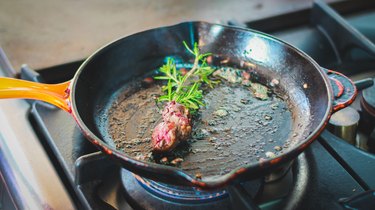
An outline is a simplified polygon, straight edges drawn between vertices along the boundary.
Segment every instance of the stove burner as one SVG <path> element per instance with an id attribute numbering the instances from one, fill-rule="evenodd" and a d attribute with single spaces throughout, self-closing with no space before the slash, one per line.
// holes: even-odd
<path id="1" fill-rule="evenodd" d="M 285 204 L 293 205 L 300 200 L 304 193 L 299 193 L 306 191 L 306 185 L 309 181 L 307 176 L 309 173 L 306 168 L 310 168 L 304 153 L 302 154 L 294 161 L 289 163 L 283 172 L 281 176 L 277 176 L 277 179 L 270 179 L 268 178 L 249 181 L 239 184 L 243 190 L 244 195 L 238 196 L 232 193 L 230 188 L 208 192 L 199 190 L 192 187 L 178 187 L 157 182 L 137 176 L 125 169 L 120 169 L 120 180 L 119 187 L 123 195 L 133 209 L 167 209 L 200 210 L 221 209 L 225 210 L 234 209 L 239 209 L 241 205 L 239 201 L 246 196 L 253 200 L 250 202 L 262 209 L 278 209 Z M 286 198 L 290 192 L 294 192 L 296 187 L 297 188 L 292 199 L 287 202 L 282 202 L 282 198 Z M 123 209 L 122 203 L 109 203 L 105 199 L 103 201 L 116 208 Z M 109 186 L 111 181 L 102 183 L 105 186 Z"/>
<path id="2" fill-rule="evenodd" d="M 124 169 L 121 169 L 121 182 L 123 195 L 133 209 L 139 209 L 196 209 L 200 210 L 221 209 L 239 209 L 240 204 L 238 203 L 245 195 L 238 196 L 232 193 L 230 188 L 212 191 L 202 191 L 192 187 L 184 187 L 169 185 L 153 181 L 136 175 Z M 304 155 L 300 155 L 299 159 L 292 162 L 282 171 L 281 175 L 274 175 L 277 179 L 271 179 L 267 178 L 254 180 L 239 184 L 251 201 L 253 203 L 263 209 L 266 206 L 272 206 L 273 209 L 279 209 L 284 204 L 280 198 L 286 197 L 295 185 L 294 174 L 292 168 L 298 169 L 304 165 L 295 163 L 300 161 L 300 159 L 305 160 Z M 120 209 L 122 204 L 109 204 Z M 303 179 L 299 182 L 307 182 L 307 180 Z M 104 200 L 105 203 L 109 202 Z"/>
<path id="3" fill-rule="evenodd" d="M 236 200 L 236 196 L 229 193 L 228 189 L 224 189 L 212 191 L 202 191 L 192 187 L 183 187 L 164 184 L 140 177 L 122 168 L 121 173 L 121 178 L 124 195 L 134 209 L 181 209 L 198 210 L 221 209 L 225 210 L 234 209 L 238 203 L 232 203 Z M 264 181 L 261 179 L 251 181 L 240 184 L 250 198 L 256 198 L 263 193 Z M 291 183 L 287 180 L 280 182 L 289 186 Z"/>
<path id="4" fill-rule="evenodd" d="M 147 179 L 136 176 L 132 173 L 122 168 L 121 173 L 121 179 L 125 198 L 129 201 L 130 205 L 135 209 L 184 209 L 188 210 L 193 209 L 203 210 L 216 209 L 231 209 L 230 199 L 226 190 L 219 190 L 212 192 L 199 191 L 195 188 L 189 187 L 178 187 L 155 182 Z"/>
<path id="5" fill-rule="evenodd" d="M 224 198 L 228 196 L 227 190 L 209 191 L 202 191 L 194 187 L 175 186 L 157 182 L 147 179 L 141 177 L 137 175 L 134 175 L 137 180 L 142 187 L 156 196 L 162 197 L 167 200 L 181 202 L 197 203 L 201 203 L 213 201 Z"/>

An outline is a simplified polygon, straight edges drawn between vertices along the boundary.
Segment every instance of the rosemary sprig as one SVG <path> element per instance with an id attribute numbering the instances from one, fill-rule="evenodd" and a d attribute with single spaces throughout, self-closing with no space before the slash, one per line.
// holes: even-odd
<path id="1" fill-rule="evenodd" d="M 189 52 L 195 56 L 194 62 L 192 68 L 184 75 L 176 68 L 176 64 L 173 58 L 168 58 L 166 63 L 158 70 L 165 75 L 159 76 L 155 76 L 154 79 L 164 80 L 168 81 L 166 86 L 164 86 L 162 90 L 167 93 L 159 97 L 157 101 L 175 101 L 182 104 L 193 112 L 199 109 L 199 105 L 204 105 L 203 100 L 202 90 L 200 88 L 203 82 L 208 85 L 212 88 L 216 81 L 209 80 L 209 75 L 213 73 L 215 69 L 211 67 L 207 64 L 207 56 L 211 55 L 211 53 L 200 54 L 200 51 L 197 43 L 194 43 L 193 49 L 190 48 L 184 40 L 183 42 L 184 46 Z"/>

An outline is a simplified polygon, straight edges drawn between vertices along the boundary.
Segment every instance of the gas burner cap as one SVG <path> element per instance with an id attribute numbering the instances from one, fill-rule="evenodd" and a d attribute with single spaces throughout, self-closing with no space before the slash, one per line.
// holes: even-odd
<path id="1" fill-rule="evenodd" d="M 351 126 L 355 125 L 359 122 L 360 118 L 360 116 L 358 112 L 354 109 L 350 107 L 347 107 L 343 109 L 334 113 L 331 117 L 329 121 L 330 124 L 334 126 L 341 126 L 339 127 L 347 126 Z"/>
<path id="2" fill-rule="evenodd" d="M 375 117 L 375 85 L 362 91 L 362 97 L 361 104 L 364 109 L 373 117 Z"/>
<path id="3" fill-rule="evenodd" d="M 227 196 L 227 193 L 225 189 L 214 191 L 202 191 L 196 188 L 192 187 L 186 187 L 170 185 L 158 182 L 153 181 L 133 174 L 138 181 L 140 185 L 153 194 L 166 200 L 177 202 L 182 202 L 201 203 L 208 202 L 216 200 L 221 199 Z"/>

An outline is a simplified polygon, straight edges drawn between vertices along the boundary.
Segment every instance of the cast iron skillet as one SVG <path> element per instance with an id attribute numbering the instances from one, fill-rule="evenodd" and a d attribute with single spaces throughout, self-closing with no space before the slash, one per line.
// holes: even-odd
<path id="1" fill-rule="evenodd" d="M 269 35 L 257 31 L 202 22 L 187 22 L 176 25 L 149 30 L 119 39 L 98 50 L 83 63 L 72 80 L 64 83 L 52 85 L 42 84 L 7 78 L 0 78 L 0 98 L 26 98 L 42 100 L 54 104 L 72 115 L 85 136 L 101 150 L 121 163 L 123 167 L 142 177 L 171 184 L 199 187 L 205 189 L 222 187 L 234 181 L 243 181 L 258 177 L 292 160 L 317 138 L 325 126 L 332 112 L 349 105 L 355 97 L 357 92 L 356 88 L 348 78 L 338 73 L 320 67 L 313 59 L 294 47 Z M 193 178 L 181 169 L 137 160 L 122 152 L 115 149 L 113 143 L 104 140 L 101 131 L 108 125 L 100 124 L 98 118 L 107 116 L 97 115 L 102 108 L 107 106 L 114 93 L 134 78 L 145 74 L 160 67 L 168 55 L 187 62 L 191 57 L 181 44 L 183 40 L 191 44 L 198 41 L 202 52 L 210 52 L 220 58 L 229 58 L 234 62 L 230 64 L 236 66 L 242 61 L 250 62 L 261 79 L 266 83 L 275 78 L 279 81 L 279 86 L 293 106 L 292 113 L 295 120 L 292 131 L 297 129 L 300 134 L 297 138 L 293 139 L 294 143 L 288 150 L 272 159 L 253 161 L 224 175 L 202 180 Z"/>

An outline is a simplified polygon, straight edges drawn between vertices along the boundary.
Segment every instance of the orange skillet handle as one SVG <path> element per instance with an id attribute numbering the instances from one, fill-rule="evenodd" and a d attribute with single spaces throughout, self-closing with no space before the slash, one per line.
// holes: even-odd
<path id="1" fill-rule="evenodd" d="M 34 99 L 44 101 L 52 104 L 70 113 L 71 109 L 69 95 L 69 91 L 70 93 L 69 87 L 70 81 L 58 84 L 46 84 L 38 83 L 22 80 L 10 78 L 5 78 L 1 77 L 0 80 L 0 99 L 11 98 L 15 98 Z"/>

